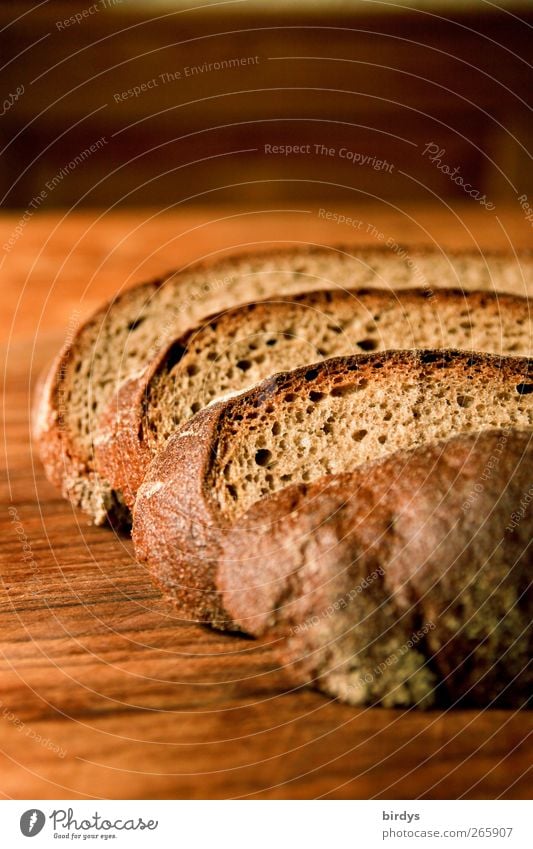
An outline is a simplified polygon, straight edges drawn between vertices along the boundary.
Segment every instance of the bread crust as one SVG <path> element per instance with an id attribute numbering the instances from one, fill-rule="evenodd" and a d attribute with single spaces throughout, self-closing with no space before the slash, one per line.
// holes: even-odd
<path id="1" fill-rule="evenodd" d="M 180 615 L 193 621 L 210 622 L 222 628 L 227 626 L 227 618 L 221 607 L 214 580 L 214 571 L 221 545 L 221 536 L 229 526 L 223 520 L 208 482 L 212 457 L 210 447 L 215 441 L 224 406 L 220 404 L 198 414 L 171 437 L 165 449 L 156 456 L 139 490 L 133 513 L 133 536 L 137 559 L 149 566 L 151 576 L 167 598 L 176 604 Z"/>
<path id="2" fill-rule="evenodd" d="M 153 381 L 165 371 L 169 361 L 174 362 L 176 349 L 184 353 L 188 345 L 204 325 L 224 317 L 245 322 L 248 304 L 233 309 L 212 314 L 195 327 L 171 340 L 142 373 L 124 382 L 101 417 L 95 442 L 96 468 L 101 475 L 132 511 L 136 496 L 154 452 L 149 446 L 143 424 L 149 391 Z M 398 301 L 406 308 L 424 304 L 429 300 L 428 292 L 419 288 L 404 289 L 393 293 L 389 290 L 374 288 L 359 288 L 347 291 L 329 290 L 302 293 L 287 300 L 290 305 L 319 300 L 320 296 L 329 296 L 329 306 L 336 297 L 344 301 L 348 298 L 354 298 L 354 311 L 363 300 L 366 309 L 379 311 Z M 518 320 L 529 319 L 528 299 L 517 296 L 476 291 L 467 292 L 456 288 L 442 288 L 435 297 L 457 308 L 457 314 L 466 303 L 473 313 L 485 309 L 504 311 Z M 276 298 L 273 303 L 269 300 L 254 303 L 254 316 L 259 311 L 282 314 L 284 307 L 283 298 Z"/>
<path id="3" fill-rule="evenodd" d="M 79 327 L 73 339 L 66 342 L 52 364 L 35 395 L 32 413 L 32 437 L 37 446 L 48 479 L 59 488 L 63 496 L 77 506 L 81 506 L 91 514 L 96 524 L 102 524 L 108 516 L 120 516 L 121 508 L 116 504 L 112 493 L 94 469 L 92 456 L 82 456 L 73 435 L 65 425 L 64 412 L 66 404 L 66 385 L 72 362 L 80 355 L 86 337 L 94 329 L 99 328 L 112 309 L 118 309 L 133 298 L 147 299 L 164 284 L 167 276 L 140 284 L 124 292 L 100 308 Z"/>
<path id="4" fill-rule="evenodd" d="M 219 267 L 224 270 L 238 269 L 242 261 L 252 261 L 255 256 L 265 256 L 274 260 L 291 255 L 310 257 L 322 255 L 326 257 L 332 252 L 353 256 L 400 254 L 404 249 L 409 257 L 434 255 L 438 257 L 442 254 L 426 247 L 398 247 L 398 251 L 390 251 L 386 247 L 362 246 L 355 249 L 347 246 L 339 245 L 334 247 L 312 246 L 244 254 L 220 260 L 208 260 L 195 263 L 177 272 L 171 272 L 158 279 L 136 285 L 101 307 L 79 327 L 73 339 L 66 342 L 53 364 L 34 405 L 32 426 L 33 438 L 38 448 L 47 476 L 73 504 L 86 510 L 98 525 L 110 518 L 120 522 L 123 507 L 106 481 L 101 478 L 95 468 L 93 453 L 88 453 L 77 443 L 76 434 L 70 432 L 64 421 L 64 410 L 67 403 L 66 389 L 76 357 L 83 357 L 84 348 L 93 330 L 100 328 L 105 320 L 129 300 L 139 298 L 139 302 L 147 298 L 177 276 L 186 281 L 191 273 L 197 275 L 216 271 Z M 479 255 L 471 251 L 449 251 L 446 256 L 468 260 Z M 506 259 L 506 252 L 493 251 L 482 254 L 489 260 Z M 517 263 L 531 265 L 531 252 L 522 252 L 517 255 Z"/>
<path id="5" fill-rule="evenodd" d="M 352 704 L 421 705 L 462 703 L 477 705 L 502 704 L 522 707 L 530 694 L 533 681 L 527 670 L 531 647 L 531 544 L 533 524 L 533 434 L 509 430 L 463 435 L 438 444 L 397 453 L 346 474 L 287 488 L 256 504 L 235 524 L 219 559 L 216 582 L 229 615 L 242 630 L 270 641 L 294 684 L 313 683 L 321 690 Z"/>
<path id="6" fill-rule="evenodd" d="M 393 351 L 379 354 L 337 358 L 275 375 L 251 390 L 226 402 L 215 404 L 200 412 L 176 431 L 150 465 L 138 493 L 133 516 L 133 536 L 137 558 L 147 565 L 155 580 L 185 618 L 211 622 L 219 627 L 231 627 L 231 619 L 224 607 L 216 585 L 216 565 L 232 524 L 224 514 L 217 498 L 217 453 L 234 420 L 264 403 L 275 410 L 286 394 L 305 385 L 307 390 L 326 388 L 337 375 L 368 376 L 381 381 L 391 370 L 398 379 L 404 374 L 412 376 L 414 370 L 466 368 L 481 370 L 489 380 L 499 373 L 507 380 L 527 381 L 533 364 L 526 358 L 500 358 L 490 355 L 443 351 Z"/>

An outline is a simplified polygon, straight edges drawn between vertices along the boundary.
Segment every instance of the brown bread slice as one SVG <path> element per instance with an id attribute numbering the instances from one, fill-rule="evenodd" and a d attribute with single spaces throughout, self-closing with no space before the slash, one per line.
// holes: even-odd
<path id="1" fill-rule="evenodd" d="M 466 703 L 478 705 L 501 704 L 523 707 L 532 691 L 531 665 L 533 540 L 533 435 L 509 430 L 459 436 L 440 443 L 394 454 L 346 474 L 289 487 L 255 504 L 237 523 L 228 539 L 217 571 L 217 585 L 223 596 L 223 605 L 241 629 L 271 642 L 295 684 L 308 683 L 350 704 L 421 705 Z"/>
<path id="2" fill-rule="evenodd" d="M 99 523 L 122 516 L 122 506 L 109 484 L 96 473 L 93 444 L 100 418 L 122 382 L 144 368 L 170 339 L 185 331 L 204 316 L 253 299 L 319 288 L 373 286 L 409 287 L 415 285 L 433 288 L 443 285 L 504 291 L 524 294 L 530 289 L 533 261 L 529 253 L 513 256 L 502 253 L 448 252 L 401 248 L 396 244 L 391 248 L 301 247 L 198 263 L 158 280 L 132 288 L 98 310 L 78 331 L 59 354 L 36 401 L 34 417 L 34 435 L 48 476 L 74 504 L 81 506 Z"/>
<path id="3" fill-rule="evenodd" d="M 229 620 L 217 596 L 214 574 L 223 536 L 253 503 L 293 483 L 309 483 L 324 476 L 351 471 L 360 464 L 400 450 L 470 432 L 511 426 L 529 431 L 533 426 L 533 377 L 530 359 L 446 351 L 397 351 L 338 358 L 271 377 L 248 392 L 201 411 L 174 434 L 150 466 L 135 505 L 133 529 L 136 552 L 184 616 L 223 625 Z"/>
<path id="4" fill-rule="evenodd" d="M 149 463 L 171 433 L 186 420 L 220 396 L 247 388 L 277 371 L 332 357 L 366 351 L 408 348 L 453 348 L 504 354 L 530 355 L 532 345 L 532 323 L 528 299 L 510 295 L 443 289 L 429 295 L 423 288 L 396 292 L 381 289 L 348 291 L 328 290 L 303 294 L 292 298 L 245 305 L 211 317 L 169 344 L 144 373 L 125 382 L 102 417 L 95 442 L 97 469 L 131 510 Z"/>

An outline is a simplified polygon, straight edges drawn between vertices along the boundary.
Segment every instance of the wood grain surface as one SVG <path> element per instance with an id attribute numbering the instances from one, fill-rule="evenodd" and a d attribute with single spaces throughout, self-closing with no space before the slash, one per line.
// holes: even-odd
<path id="1" fill-rule="evenodd" d="M 208 208 L 161 214 L 148 209 L 112 214 L 95 211 L 30 216 L 11 250 L 0 252 L 4 367 L 2 463 L 0 642 L 0 792 L 4 798 L 524 798 L 531 794 L 529 737 L 533 728 L 531 713 L 498 711 L 423 712 L 349 708 L 309 691 L 290 691 L 267 646 L 178 622 L 134 559 L 130 541 L 104 528 L 93 528 L 47 482 L 31 444 L 29 426 L 30 395 L 40 371 L 73 328 L 99 304 L 126 285 L 202 256 L 254 244 L 345 241 L 377 243 L 386 239 L 446 247 L 513 248 L 530 246 L 532 230 L 517 207 L 492 214 L 474 207 L 371 207 L 341 211 L 365 221 L 360 229 L 328 223 L 307 206 L 291 211 Z M 21 216 L 0 218 L 1 245 L 14 233 Z"/>

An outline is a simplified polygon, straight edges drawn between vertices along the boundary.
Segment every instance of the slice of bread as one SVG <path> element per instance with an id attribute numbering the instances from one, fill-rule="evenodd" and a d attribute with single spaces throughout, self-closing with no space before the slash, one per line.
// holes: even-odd
<path id="1" fill-rule="evenodd" d="M 217 585 L 223 594 L 223 606 L 242 630 L 270 641 L 295 684 L 312 683 L 328 694 L 352 704 L 415 705 L 456 704 L 524 706 L 533 686 L 530 662 L 533 603 L 531 591 L 533 520 L 533 435 L 509 430 L 457 436 L 445 442 L 394 454 L 346 474 L 286 488 L 254 505 L 237 523 L 228 539 L 218 567 Z"/>
<path id="2" fill-rule="evenodd" d="M 487 289 L 526 294 L 532 278 L 533 260 L 529 254 L 514 256 L 505 254 L 404 249 L 395 244 L 393 248 L 365 249 L 303 247 L 224 259 L 217 262 L 195 264 L 160 280 L 134 287 L 103 307 L 79 329 L 73 340 L 68 342 L 53 365 L 36 402 L 33 424 L 34 434 L 48 476 L 72 502 L 86 510 L 98 524 L 121 516 L 123 506 L 107 482 L 95 472 L 93 443 L 101 416 L 123 380 L 143 369 L 167 342 L 207 315 L 250 300 L 318 288 L 372 286 L 409 287 L 416 285 L 432 289 L 441 286 Z"/>
<path id="3" fill-rule="evenodd" d="M 223 625 L 229 621 L 217 594 L 214 575 L 224 534 L 252 504 L 290 484 L 311 482 L 325 476 L 354 470 L 358 465 L 394 452 L 462 433 L 512 426 L 526 431 L 533 428 L 533 364 L 529 359 L 450 351 L 397 351 L 338 358 L 271 377 L 250 391 L 201 411 L 174 433 L 152 463 L 139 490 L 134 512 L 133 534 L 138 558 L 145 563 L 168 595 L 174 599 L 183 616 Z"/>
<path id="4" fill-rule="evenodd" d="M 366 351 L 408 348 L 447 348 L 529 356 L 532 350 L 533 328 L 528 299 L 517 296 L 446 289 L 429 294 L 423 288 L 394 293 L 380 288 L 353 291 L 329 290 L 303 294 L 292 298 L 241 306 L 210 318 L 171 343 L 144 373 L 125 382 L 103 415 L 95 442 L 97 469 L 131 510 L 149 463 L 171 433 L 186 420 L 220 396 L 243 390 L 275 372 L 332 357 Z"/>

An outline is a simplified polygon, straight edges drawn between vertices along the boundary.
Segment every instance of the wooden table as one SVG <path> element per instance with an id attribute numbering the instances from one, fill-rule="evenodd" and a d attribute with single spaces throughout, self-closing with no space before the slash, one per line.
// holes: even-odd
<path id="1" fill-rule="evenodd" d="M 25 798 L 419 798 L 521 798 L 529 795 L 527 738 L 532 729 L 531 714 L 500 711 L 412 712 L 347 708 L 310 691 L 290 692 L 268 649 L 248 641 L 178 623 L 133 557 L 130 540 L 88 525 L 86 518 L 71 508 L 47 482 L 31 446 L 28 423 L 29 399 L 36 377 L 71 327 L 120 287 L 202 255 L 255 243 L 351 241 L 373 243 L 388 238 L 448 246 L 523 247 L 530 245 L 532 231 L 518 208 L 498 211 L 498 218 L 478 208 L 372 207 L 344 211 L 366 222 L 360 229 L 325 222 L 309 202 L 287 212 L 207 208 L 163 214 L 145 209 L 127 213 L 37 214 L 30 217 L 10 253 L 1 250 L 2 331 L 5 336 L 4 462 L 8 473 L 2 483 L 0 635 L 0 791 L 4 797 Z M 1 245 L 13 234 L 21 216 L 0 218 Z"/>

